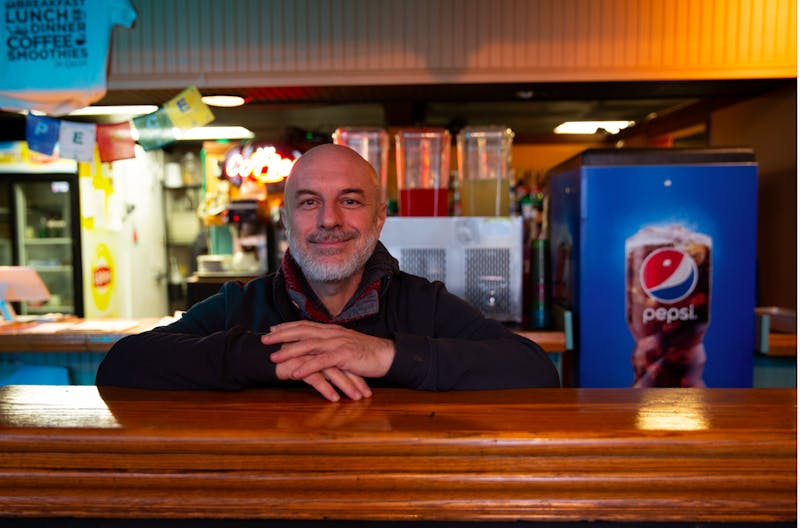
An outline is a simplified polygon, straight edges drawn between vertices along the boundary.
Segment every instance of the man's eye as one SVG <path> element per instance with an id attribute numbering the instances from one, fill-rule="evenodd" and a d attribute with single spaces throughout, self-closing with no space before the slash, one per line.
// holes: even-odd
<path id="1" fill-rule="evenodd" d="M 305 208 L 309 208 L 315 206 L 317 202 L 316 201 L 315 199 L 303 199 L 305 200 L 301 200 L 299 206 Z"/>
<path id="2" fill-rule="evenodd" d="M 351 198 L 343 198 L 342 203 L 346 206 L 350 207 L 354 207 L 360 205 L 361 202 L 359 200 Z"/>

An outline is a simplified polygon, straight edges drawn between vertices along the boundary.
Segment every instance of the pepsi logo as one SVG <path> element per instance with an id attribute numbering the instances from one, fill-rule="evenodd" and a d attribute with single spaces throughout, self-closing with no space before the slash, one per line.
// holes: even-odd
<path id="1" fill-rule="evenodd" d="M 649 254 L 643 261 L 640 272 L 640 282 L 648 296 L 662 303 L 673 303 L 683 300 L 693 292 L 698 280 L 698 271 L 697 266 L 693 258 L 682 251 L 672 248 L 660 248 Z"/>

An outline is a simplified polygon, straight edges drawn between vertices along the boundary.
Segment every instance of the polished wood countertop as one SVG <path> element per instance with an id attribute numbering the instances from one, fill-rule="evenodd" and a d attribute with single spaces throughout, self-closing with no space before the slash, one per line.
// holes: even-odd
<path id="1" fill-rule="evenodd" d="M 114 343 L 124 336 L 148 330 L 162 323 L 165 319 L 149 318 L 133 320 L 105 319 L 84 319 L 69 317 L 51 322 L 13 322 L 0 325 L 0 352 L 93 352 L 106 353 Z"/>
<path id="2" fill-rule="evenodd" d="M 0 517 L 197 518 L 423 521 L 537 521 L 792 522 L 797 518 L 796 457 L 796 389 L 544 389 L 435 393 L 379 388 L 369 400 L 328 403 L 310 390 L 251 390 L 231 393 L 215 392 L 153 391 L 83 386 L 7 386 L 0 389 Z"/>

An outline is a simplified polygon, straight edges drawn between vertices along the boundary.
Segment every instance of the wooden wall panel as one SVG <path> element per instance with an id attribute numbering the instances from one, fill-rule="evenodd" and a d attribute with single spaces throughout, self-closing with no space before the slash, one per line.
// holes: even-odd
<path id="1" fill-rule="evenodd" d="M 212 86 L 251 84 L 275 86 L 422 83 L 719 79 L 796 77 L 797 31 L 797 0 L 132 0 L 139 16 L 134 30 L 114 30 L 109 88 Z"/>
<path id="2" fill-rule="evenodd" d="M 794 118 L 797 114 L 796 90 L 780 89 L 750 100 L 718 110 L 710 115 L 709 128 L 709 145 L 714 147 L 751 146 L 755 151 L 759 166 L 758 215 L 758 279 L 757 306 L 778 306 L 797 309 L 797 126 Z"/>

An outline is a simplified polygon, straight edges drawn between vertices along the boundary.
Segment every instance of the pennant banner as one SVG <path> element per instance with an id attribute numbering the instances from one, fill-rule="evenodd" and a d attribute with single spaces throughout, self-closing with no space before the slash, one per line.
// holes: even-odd
<path id="1" fill-rule="evenodd" d="M 173 142 L 177 140 L 172 123 L 164 109 L 162 108 L 152 113 L 134 118 L 133 123 L 139 135 L 138 142 L 147 152 L 156 149 Z"/>
<path id="2" fill-rule="evenodd" d="M 178 140 L 181 132 L 205 125 L 214 120 L 213 114 L 208 106 L 202 102 L 202 96 L 196 86 L 190 86 L 174 97 L 153 113 L 133 118 L 132 122 L 105 124 L 78 123 L 49 117 L 28 114 L 26 122 L 26 137 L 30 150 L 52 156 L 58 143 L 59 157 L 91 162 L 95 145 L 97 145 L 101 161 L 107 162 L 135 157 L 135 140 L 147 151 L 157 149 Z M 134 140 L 132 127 L 135 127 L 138 139 Z"/>
<path id="3" fill-rule="evenodd" d="M 76 123 L 67 121 L 63 121 L 60 126 L 59 135 L 59 153 L 60 157 L 72 159 L 82 162 L 92 161 L 96 139 L 96 125 L 92 123 Z"/>
<path id="4" fill-rule="evenodd" d="M 29 149 L 33 151 L 48 155 L 52 155 L 59 137 L 60 120 L 48 117 L 28 114 L 26 120 L 26 139 Z"/>
<path id="5" fill-rule="evenodd" d="M 202 101 L 202 97 L 196 86 L 191 86 L 167 102 L 163 107 L 172 123 L 177 129 L 186 130 L 201 126 L 213 121 L 214 117 L 209 107 Z"/>
<path id="6" fill-rule="evenodd" d="M 97 143 L 101 162 L 110 162 L 123 159 L 135 158 L 135 143 L 132 136 L 131 122 L 123 122 L 115 124 L 101 124 L 97 125 Z"/>

